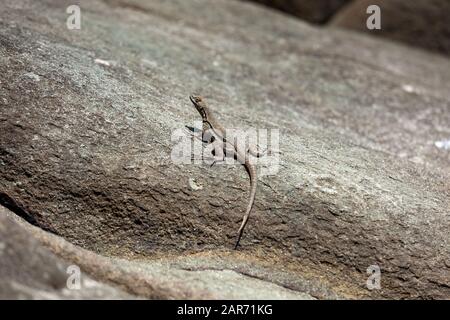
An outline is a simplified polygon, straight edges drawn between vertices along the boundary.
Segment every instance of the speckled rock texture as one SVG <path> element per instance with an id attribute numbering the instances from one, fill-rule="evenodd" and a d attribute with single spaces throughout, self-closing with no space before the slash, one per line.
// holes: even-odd
<path id="1" fill-rule="evenodd" d="M 94 280 L 81 271 L 78 266 L 71 264 L 54 254 L 46 247 L 29 231 L 30 227 L 23 223 L 22 227 L 13 213 L 0 205 L 0 299 L 129 299 L 135 298 L 125 292 Z M 77 276 L 79 270 L 80 277 L 76 279 L 72 276 Z"/>
<path id="2" fill-rule="evenodd" d="M 57 236 L 31 225 L 4 207 L 0 206 L 0 299 L 171 299 L 296 299 L 309 300 L 318 298 L 327 299 L 343 298 L 318 281 L 285 268 L 276 267 L 260 260 L 242 259 L 239 255 L 222 252 L 204 252 L 192 255 L 167 256 L 149 259 L 125 259 L 104 257 L 78 247 Z M 78 268 L 79 280 L 78 287 L 74 279 L 74 268 Z"/>
<path id="3" fill-rule="evenodd" d="M 89 276 L 134 296 L 153 298 L 240 298 L 243 291 L 250 298 L 267 298 L 269 293 L 278 298 L 450 298 L 450 246 L 448 232 L 450 225 L 450 107 L 450 61 L 444 58 L 367 36 L 344 31 L 319 29 L 247 2 L 223 0 L 125 1 L 80 1 L 82 20 L 80 31 L 66 28 L 68 1 L 5 0 L 0 15 L 0 203 L 31 224 L 45 246 L 52 249 L 57 258 L 79 265 Z M 176 165 L 171 159 L 173 132 L 200 119 L 187 97 L 193 93 L 203 94 L 223 124 L 230 127 L 280 129 L 280 166 L 277 174 L 260 176 L 254 210 L 238 251 L 232 249 L 248 196 L 248 177 L 241 166 Z M 367 267 L 377 264 L 381 270 L 381 289 L 367 290 Z M 64 241 L 68 248 L 59 250 L 54 241 Z M 175 270 L 162 279 L 168 265 Z"/>

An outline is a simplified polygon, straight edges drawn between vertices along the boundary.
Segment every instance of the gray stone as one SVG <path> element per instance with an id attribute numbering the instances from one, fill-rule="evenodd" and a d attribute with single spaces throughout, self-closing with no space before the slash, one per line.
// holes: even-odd
<path id="1" fill-rule="evenodd" d="M 169 257 L 148 260 L 111 258 L 98 255 L 76 246 L 57 236 L 29 224 L 7 209 L 0 205 L 0 298 L 5 299 L 131 299 L 135 298 L 172 299 L 313 299 L 317 297 L 332 299 L 340 297 L 320 283 L 303 277 L 299 273 L 289 272 L 272 267 L 268 268 L 262 262 L 251 263 L 211 252 L 206 252 L 201 255 Z M 74 267 L 79 269 L 80 286 L 75 288 L 71 277 Z M 91 279 L 91 274 L 96 280 Z"/>
<path id="2" fill-rule="evenodd" d="M 56 251 L 57 256 L 82 266 L 88 274 L 105 282 L 119 283 L 128 293 L 149 298 L 240 297 L 235 284 L 244 281 L 248 297 L 267 297 L 267 291 L 281 298 L 383 298 L 450 298 L 449 228 L 450 224 L 449 150 L 435 145 L 450 138 L 449 60 L 391 43 L 343 31 L 318 29 L 250 4 L 228 0 L 206 1 L 81 1 L 82 30 L 67 30 L 65 8 L 71 2 L 51 1 L 3 0 L 0 18 L 0 198 L 3 204 L 41 230 L 43 238 L 50 236 L 44 229 L 62 237 L 82 251 L 77 261 L 64 251 Z M 274 176 L 260 176 L 255 206 L 238 252 L 231 251 L 248 197 L 248 179 L 240 166 L 175 165 L 171 159 L 173 132 L 199 119 L 187 96 L 194 92 L 204 95 L 223 123 L 231 127 L 279 128 L 281 137 L 280 171 Z M 381 290 L 367 290 L 367 270 L 372 264 L 381 266 Z M 96 262 L 100 255 L 124 260 L 122 272 L 115 274 L 111 261 Z M 166 279 L 157 282 L 166 267 L 158 267 L 158 258 L 177 267 Z M 136 267 L 150 270 L 145 275 L 131 271 L 126 259 L 140 260 Z M 40 80 L 21 75 L 34 73 Z M 192 189 L 192 178 L 201 190 Z M 83 255 L 93 255 L 92 262 Z"/>
<path id="3" fill-rule="evenodd" d="M 72 265 L 58 257 L 45 247 L 29 232 L 8 216 L 12 214 L 0 205 L 0 299 L 132 299 L 132 296 L 121 290 L 99 282 L 86 275 L 77 265 Z M 79 270 L 79 281 L 70 276 L 77 276 Z"/>

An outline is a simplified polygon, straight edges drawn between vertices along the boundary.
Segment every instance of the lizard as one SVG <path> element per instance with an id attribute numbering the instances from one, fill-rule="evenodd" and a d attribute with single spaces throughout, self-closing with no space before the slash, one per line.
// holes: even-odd
<path id="1" fill-rule="evenodd" d="M 264 152 L 260 152 L 252 147 L 250 147 L 244 152 L 238 148 L 236 138 L 231 142 L 226 139 L 226 130 L 217 120 L 201 96 L 191 95 L 189 98 L 202 118 L 202 130 L 199 136 L 194 136 L 204 142 L 213 142 L 218 143 L 223 152 L 226 157 L 232 157 L 245 167 L 250 179 L 250 195 L 248 204 L 245 212 L 243 216 L 242 222 L 238 231 L 238 236 L 234 247 L 235 251 L 238 247 L 249 218 L 255 199 L 257 184 L 257 178 L 256 167 L 249 161 L 248 156 L 250 154 L 255 157 L 259 157 L 264 154 Z M 206 137 L 207 132 L 211 133 L 212 137 Z M 211 166 L 215 163 L 214 161 Z"/>

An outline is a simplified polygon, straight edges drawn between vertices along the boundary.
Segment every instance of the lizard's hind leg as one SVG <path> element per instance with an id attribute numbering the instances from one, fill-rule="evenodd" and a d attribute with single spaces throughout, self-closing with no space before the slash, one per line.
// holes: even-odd
<path id="1" fill-rule="evenodd" d="M 267 153 L 267 147 L 265 150 L 261 151 L 259 145 L 250 145 L 248 149 L 247 150 L 248 153 L 255 157 L 261 157 Z"/>
<path id="2" fill-rule="evenodd" d="M 266 148 L 262 151 L 260 151 L 260 146 L 258 145 L 255 146 L 257 147 L 250 145 L 252 146 L 249 146 L 248 150 L 247 150 L 249 154 L 253 156 L 258 158 L 266 155 L 277 154 L 275 153 L 281 154 L 283 153 L 279 150 Z"/>

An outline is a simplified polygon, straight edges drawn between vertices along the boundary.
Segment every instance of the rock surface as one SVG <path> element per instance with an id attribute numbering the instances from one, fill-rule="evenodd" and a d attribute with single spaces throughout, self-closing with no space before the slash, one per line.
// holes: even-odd
<path id="1" fill-rule="evenodd" d="M 244 281 L 249 298 L 259 298 L 259 292 L 277 292 L 281 298 L 387 297 L 392 298 L 450 298 L 450 245 L 448 235 L 450 224 L 450 151 L 442 146 L 450 139 L 450 98 L 448 94 L 450 60 L 379 40 L 337 30 L 321 30 L 248 3 L 232 1 L 181 0 L 173 1 L 81 1 L 82 30 L 67 30 L 66 25 L 68 1 L 6 0 L 0 14 L 0 202 L 37 227 L 45 245 L 54 247 L 43 229 L 59 235 L 83 252 L 80 257 L 53 249 L 56 255 L 79 265 L 99 281 L 112 282 L 132 294 L 145 297 L 237 297 L 235 288 Z M 204 95 L 223 123 L 231 127 L 280 128 L 280 170 L 276 175 L 260 177 L 255 207 L 238 253 L 231 250 L 248 196 L 248 180 L 240 166 L 175 165 L 171 159 L 173 132 L 199 119 L 187 96 L 194 92 Z M 379 264 L 382 274 L 380 290 L 368 290 L 366 269 Z M 164 280 L 158 281 L 168 264 L 177 267 Z M 109 271 L 116 266 L 110 259 L 121 259 L 122 273 Z"/>
<path id="2" fill-rule="evenodd" d="M 73 245 L 61 238 L 30 225 L 7 209 L 0 205 L 0 299 L 134 299 L 138 297 L 158 299 L 249 299 L 316 299 L 312 296 L 331 299 L 340 297 L 318 282 L 304 277 L 299 277 L 297 273 L 267 267 L 261 262 L 251 263 L 251 261 L 216 253 L 205 252 L 200 255 L 169 257 L 147 260 L 130 260 L 103 257 Z M 74 288 L 74 281 L 68 278 L 73 274 L 74 267 L 80 269 L 80 286 Z M 101 282 L 92 279 L 87 274 L 92 275 Z"/>
<path id="3" fill-rule="evenodd" d="M 72 265 L 58 257 L 40 243 L 25 227 L 21 227 L 14 219 L 13 214 L 0 205 L 0 299 L 130 299 L 132 296 L 120 290 L 96 281 L 81 273 L 79 282 L 74 278 L 69 278 L 79 271 Z"/>
<path id="4" fill-rule="evenodd" d="M 449 56 L 450 54 L 450 24 L 449 20 L 450 12 L 450 1 L 446 0 L 417 0 L 413 1 L 401 0 L 356 0 L 341 10 L 334 16 L 330 22 L 330 26 L 337 26 L 352 29 L 398 41 Z M 381 10 L 381 30 L 369 30 L 366 26 L 366 21 L 369 15 L 365 13 L 369 5 L 378 5 Z"/>

